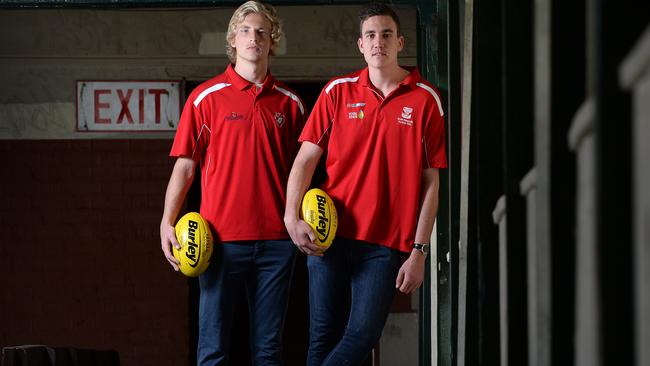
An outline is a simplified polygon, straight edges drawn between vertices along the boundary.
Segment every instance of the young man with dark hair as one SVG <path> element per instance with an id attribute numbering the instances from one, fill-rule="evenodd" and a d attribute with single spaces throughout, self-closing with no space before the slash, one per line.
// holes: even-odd
<path id="1" fill-rule="evenodd" d="M 175 271 L 180 263 L 172 255 L 171 246 L 179 247 L 174 231 L 174 224 L 194 176 L 196 164 L 201 166 L 201 214 L 211 225 L 216 240 L 211 265 L 199 278 L 200 291 L 198 357 L 198 365 L 227 365 L 234 307 L 241 291 L 246 290 L 250 312 L 251 351 L 254 365 L 282 365 L 281 338 L 296 251 L 282 222 L 286 184 L 291 164 L 298 148 L 296 141 L 304 122 L 304 107 L 299 98 L 283 84 L 272 77 L 268 69 L 269 60 L 283 33 L 273 7 L 254 1 L 248 1 L 238 8 L 232 16 L 227 33 L 227 49 L 231 62 L 225 72 L 199 85 L 190 95 L 184 108 L 170 155 L 177 158 L 166 193 L 164 213 L 160 227 L 161 244 L 165 257 Z"/>
<path id="2" fill-rule="evenodd" d="M 357 365 L 362 363 L 380 337 L 387 318 L 396 288 L 405 293 L 411 293 L 421 285 L 424 275 L 424 266 L 438 204 L 439 168 L 446 168 L 444 120 L 440 96 L 434 87 L 422 78 L 417 69 L 399 66 L 397 57 L 404 45 L 397 15 L 389 6 L 374 4 L 361 10 L 358 46 L 366 61 L 368 68 L 331 80 L 323 89 L 300 137 L 302 145 L 289 176 L 286 210 L 284 220 L 291 238 L 300 250 L 308 255 L 310 303 L 310 341 L 308 365 Z M 337 239 L 324 254 L 316 244 L 314 232 L 298 215 L 300 201 L 310 182 L 318 161 L 325 150 L 327 178 L 321 186 L 332 198 L 340 215 Z"/>

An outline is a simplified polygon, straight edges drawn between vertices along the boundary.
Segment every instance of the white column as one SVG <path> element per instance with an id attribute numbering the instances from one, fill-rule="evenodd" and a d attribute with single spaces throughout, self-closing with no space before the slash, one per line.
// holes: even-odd
<path id="1" fill-rule="evenodd" d="M 458 276 L 457 329 L 456 366 L 465 366 L 466 347 L 467 307 L 468 265 L 467 261 L 469 242 L 469 211 L 470 151 L 471 140 L 472 80 L 473 58 L 472 54 L 473 44 L 473 0 L 465 0 L 463 29 L 462 65 L 463 69 L 462 78 L 462 115 L 461 158 L 460 217 L 460 226 L 458 254 Z"/>
<path id="2" fill-rule="evenodd" d="M 500 322 L 500 366 L 508 366 L 508 282 L 507 259 L 507 236 L 506 203 L 505 194 L 498 199 L 495 209 L 493 211 L 493 222 L 498 225 L 499 235 L 499 300 Z"/>
<path id="3" fill-rule="evenodd" d="M 635 268 L 635 313 L 636 365 L 650 366 L 650 42 L 650 25 L 619 68 L 619 78 L 621 86 L 632 93 L 633 106 L 632 111 L 632 125 L 633 201 L 634 248 Z"/>
<path id="4" fill-rule="evenodd" d="M 596 246 L 595 175 L 595 142 L 594 135 L 595 103 L 591 100 L 587 100 L 581 107 L 575 116 L 568 136 L 571 149 L 576 153 L 577 184 L 576 191 L 576 294 L 575 317 L 575 366 L 597 366 L 601 364 L 600 349 L 600 317 L 598 253 Z"/>
<path id="5" fill-rule="evenodd" d="M 535 0 L 534 17 L 534 43 L 535 91 L 534 95 L 535 141 L 535 166 L 534 195 L 531 191 L 527 196 L 528 206 L 528 264 L 534 262 L 534 268 L 528 267 L 528 276 L 534 276 L 534 294 L 536 298 L 533 324 L 530 324 L 531 315 L 529 310 L 529 324 L 535 331 L 532 342 L 537 344 L 529 350 L 529 360 L 534 361 L 530 365 L 543 366 L 551 366 L 552 345 L 549 339 L 552 319 L 551 264 L 551 167 L 552 125 L 551 120 L 552 112 L 551 108 L 552 52 L 551 42 L 552 34 L 552 6 L 557 3 L 550 0 Z M 530 249 L 532 245 L 536 258 L 530 259 Z M 535 354 L 538 358 L 530 358 Z M 532 207 L 534 212 L 530 213 Z"/>
<path id="6" fill-rule="evenodd" d="M 430 252 L 430 282 L 431 286 L 430 293 L 430 309 L 431 351 L 431 359 L 433 365 L 437 364 L 438 356 L 438 296 L 438 274 L 439 270 L 438 266 L 437 247 L 437 219 L 432 230 Z M 420 309 L 420 311 L 424 311 L 424 309 Z"/>
<path id="7" fill-rule="evenodd" d="M 526 197 L 527 207 L 527 278 L 528 300 L 528 366 L 551 366 L 551 345 L 550 334 L 551 328 L 550 305 L 550 271 L 548 257 L 543 255 L 541 248 L 537 246 L 536 237 L 536 226 L 537 214 L 536 199 L 537 176 L 536 169 L 532 168 L 520 182 L 520 193 Z"/>

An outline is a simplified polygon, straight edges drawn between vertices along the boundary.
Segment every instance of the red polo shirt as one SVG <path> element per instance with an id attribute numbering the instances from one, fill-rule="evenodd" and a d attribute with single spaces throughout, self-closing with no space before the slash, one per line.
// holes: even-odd
<path id="1" fill-rule="evenodd" d="M 189 157 L 199 163 L 201 168 L 201 215 L 212 225 L 217 238 L 223 241 L 283 239 L 289 237 L 283 222 L 287 178 L 298 147 L 296 141 L 305 120 L 305 110 L 302 102 L 289 88 L 268 74 L 262 86 L 258 87 L 238 75 L 230 64 L 225 72 L 199 85 L 190 95 L 183 110 L 170 156 Z"/>
<path id="2" fill-rule="evenodd" d="M 331 80 L 322 91 L 300 137 L 300 141 L 308 141 L 319 145 L 328 152 L 326 164 L 327 178 L 321 187 L 334 199 L 339 216 L 338 236 L 375 243 L 406 252 L 411 252 L 417 223 L 422 172 L 426 168 L 446 168 L 444 120 L 441 99 L 435 88 L 421 77 L 417 69 L 413 69 L 396 90 L 384 98 L 372 84 L 367 68 L 355 73 Z"/>

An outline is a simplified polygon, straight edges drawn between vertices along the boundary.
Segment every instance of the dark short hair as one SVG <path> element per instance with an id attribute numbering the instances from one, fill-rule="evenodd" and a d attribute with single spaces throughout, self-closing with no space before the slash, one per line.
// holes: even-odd
<path id="1" fill-rule="evenodd" d="M 376 2 L 368 4 L 360 11 L 358 15 L 359 23 L 359 30 L 360 36 L 362 31 L 362 26 L 365 21 L 371 17 L 376 16 L 388 16 L 392 18 L 396 25 L 397 29 L 397 35 L 401 34 L 399 17 L 391 7 L 383 3 L 378 3 Z"/>

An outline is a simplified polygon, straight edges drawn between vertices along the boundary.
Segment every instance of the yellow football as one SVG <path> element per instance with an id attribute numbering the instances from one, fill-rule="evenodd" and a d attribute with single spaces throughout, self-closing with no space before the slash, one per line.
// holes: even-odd
<path id="1" fill-rule="evenodd" d="M 334 203 L 327 193 L 321 189 L 315 188 L 306 192 L 303 198 L 300 213 L 302 220 L 312 227 L 317 237 L 316 244 L 320 246 L 325 250 L 330 247 L 334 239 L 338 225 L 338 218 L 336 209 Z"/>
<path id="2" fill-rule="evenodd" d="M 181 247 L 178 251 L 175 247 L 172 247 L 174 256 L 180 263 L 180 271 L 185 275 L 189 277 L 196 277 L 205 271 L 210 263 L 210 259 L 213 251 L 213 240 L 209 225 L 197 212 L 190 212 L 181 217 L 175 226 L 176 237 Z"/>

